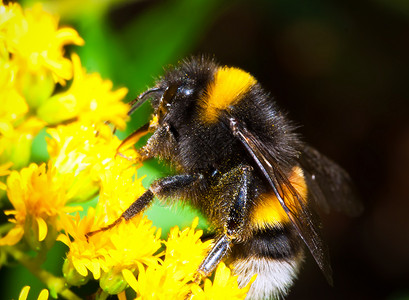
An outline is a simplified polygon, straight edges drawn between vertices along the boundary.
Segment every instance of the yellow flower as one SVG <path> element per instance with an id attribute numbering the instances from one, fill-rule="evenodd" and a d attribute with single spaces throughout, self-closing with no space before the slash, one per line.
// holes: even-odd
<path id="1" fill-rule="evenodd" d="M 61 235 L 57 238 L 71 248 L 67 255 L 67 260 L 71 261 L 74 268 L 80 275 L 86 277 L 91 272 L 94 278 L 98 279 L 106 273 L 109 277 L 112 273 L 120 274 L 122 269 L 136 269 L 137 263 L 142 263 L 148 265 L 157 265 L 158 259 L 156 253 L 161 246 L 160 231 L 156 231 L 151 222 L 146 217 L 138 216 L 127 222 L 124 221 L 113 228 L 109 230 L 101 232 L 92 236 L 87 239 L 85 235 L 89 232 L 103 227 L 104 224 L 102 220 L 103 216 L 96 216 L 93 208 L 90 208 L 86 217 L 80 220 L 78 215 L 74 218 L 67 217 L 62 220 L 62 226 L 67 234 Z M 74 240 L 69 239 L 70 235 Z"/>
<path id="2" fill-rule="evenodd" d="M 166 265 L 175 265 L 179 271 L 183 273 L 186 278 L 193 279 L 197 269 L 209 250 L 212 240 L 202 242 L 200 238 L 203 234 L 203 230 L 196 230 L 199 220 L 196 216 L 191 227 L 186 228 L 181 231 L 179 230 L 178 226 L 173 227 L 170 231 L 167 241 L 165 242 L 166 248 L 164 263 Z"/>
<path id="3" fill-rule="evenodd" d="M 11 25 L 10 24 L 15 17 L 20 18 L 22 17 L 22 11 L 20 5 L 16 3 L 9 3 L 8 5 L 4 5 L 1 0 L 0 5 L 0 40 L 6 39 L 6 37 L 8 30 Z"/>
<path id="4" fill-rule="evenodd" d="M 46 76 L 50 72 L 55 82 L 63 83 L 72 77 L 72 68 L 71 63 L 68 59 L 64 57 L 64 46 L 70 44 L 80 45 L 85 44 L 83 40 L 74 29 L 68 28 L 58 28 L 58 18 L 42 10 L 41 4 L 37 4 L 31 9 L 26 9 L 23 15 L 16 6 L 10 7 L 16 12 L 13 19 L 8 22 L 13 24 L 4 28 L 7 46 L 15 61 L 25 72 Z"/>
<path id="5" fill-rule="evenodd" d="M 104 215 L 104 222 L 107 224 L 113 223 L 145 190 L 142 184 L 142 179 L 137 177 L 136 171 L 138 167 L 129 165 L 129 161 L 120 156 L 116 156 L 115 160 L 113 160 L 111 166 L 105 170 L 100 174 L 101 182 L 101 188 L 98 203 L 96 208 L 99 214 Z"/>
<path id="6" fill-rule="evenodd" d="M 16 88 L 15 85 L 15 79 L 17 70 L 16 66 L 9 63 L 8 58 L 8 53 L 4 55 L 6 55 L 7 56 L 4 60 L 0 59 L 0 97 L 2 104 L 0 107 L 0 121 L 3 125 L 0 126 L 4 129 L 5 123 L 9 123 L 10 127 L 15 121 L 17 121 L 28 112 L 28 106 L 24 99 Z"/>
<path id="7" fill-rule="evenodd" d="M 80 58 L 73 53 L 72 58 L 74 69 L 74 76 L 72 84 L 68 90 L 62 93 L 55 95 L 40 108 L 38 113 L 41 118 L 49 123 L 53 124 L 72 119 L 77 119 L 81 122 L 86 123 L 97 123 L 106 121 L 110 122 L 120 129 L 124 129 L 126 125 L 127 113 L 129 109 L 128 105 L 121 101 L 127 93 L 127 88 L 122 88 L 112 91 L 113 85 L 111 81 L 102 79 L 98 73 L 87 74 L 81 65 Z"/>
<path id="8" fill-rule="evenodd" d="M 203 300 L 214 300 L 218 299 L 222 300 L 227 299 L 244 299 L 251 285 L 257 276 L 253 276 L 249 283 L 244 287 L 240 289 L 238 286 L 237 276 L 232 276 L 231 271 L 222 261 L 218 266 L 216 270 L 213 282 L 206 277 L 203 290 L 200 286 L 195 284 L 192 288 L 192 299 Z"/>
<path id="9" fill-rule="evenodd" d="M 20 168 L 27 165 L 30 159 L 32 142 L 37 133 L 47 124 L 33 115 L 33 111 L 29 111 L 29 107 L 35 108 L 48 99 L 55 88 L 55 81 L 62 83 L 72 77 L 72 64 L 70 60 L 64 57 L 64 46 L 68 44 L 82 44 L 83 42 L 75 30 L 67 28 L 58 29 L 58 19 L 42 10 L 41 5 L 35 5 L 33 9 L 23 12 L 19 4 L 13 4 L 5 5 L 0 2 L 0 98 L 2 102 L 0 109 L 0 148 L 4 150 L 0 159 L 0 163 L 10 161 L 14 162 L 14 168 Z"/>
<path id="10" fill-rule="evenodd" d="M 49 141 L 49 150 L 52 160 L 62 172 L 74 172 L 83 179 L 92 178 L 101 187 L 96 213 L 93 207 L 89 209 L 87 216 L 81 220 L 78 216 L 61 218 L 61 226 L 66 234 L 60 235 L 58 239 L 63 242 L 70 248 L 65 265 L 64 272 L 68 282 L 80 284 L 86 282 L 86 277 L 92 274 L 95 279 L 99 279 L 101 288 L 105 291 L 112 294 L 118 294 L 126 288 L 127 284 L 122 275 L 122 269 L 135 270 L 140 263 L 150 266 L 158 265 L 158 251 L 161 246 L 160 233 L 143 215 L 136 216 L 127 222 L 123 221 L 111 229 L 107 230 L 86 238 L 86 233 L 99 229 L 115 221 L 144 191 L 140 179 L 136 179 L 136 168 L 132 162 L 117 154 L 116 150 L 121 143 L 105 125 L 87 127 L 78 123 L 67 125 L 48 130 L 53 139 Z M 131 157 L 136 154 L 134 150 L 128 150 L 124 155 Z"/>
<path id="11" fill-rule="evenodd" d="M 184 276 L 183 272 L 178 271 L 176 267 L 171 265 L 167 266 L 149 267 L 146 269 L 141 265 L 139 263 L 138 274 L 138 278 L 136 279 L 133 273 L 128 270 L 123 270 L 123 275 L 128 283 L 137 293 L 137 299 L 155 299 L 159 300 L 164 299 L 178 299 L 182 300 L 186 298 L 189 293 L 191 288 L 187 280 Z"/>
<path id="12" fill-rule="evenodd" d="M 67 279 L 78 282 L 79 278 L 72 272 L 72 268 L 81 276 L 87 277 L 90 271 L 95 279 L 100 279 L 100 284 L 102 288 L 110 293 L 118 293 L 126 287 L 126 283 L 123 279 L 121 272 L 124 268 L 135 270 L 138 263 L 156 266 L 159 260 L 157 252 L 161 246 L 160 234 L 148 219 L 139 214 L 127 222 L 123 221 L 111 229 L 96 234 L 86 239 L 86 233 L 99 229 L 115 221 L 130 204 L 144 192 L 140 179 L 136 179 L 135 168 L 129 167 L 130 163 L 123 158 L 117 158 L 126 161 L 126 165 L 113 160 L 110 168 L 101 172 L 101 185 L 100 196 L 96 211 L 90 208 L 86 217 L 80 220 L 79 216 L 62 218 L 61 225 L 66 234 L 59 236 L 59 240 L 71 248 L 67 256 L 68 266 L 73 266 L 65 271 Z"/>
<path id="13" fill-rule="evenodd" d="M 181 231 L 177 226 L 171 229 L 168 239 L 164 244 L 166 245 L 164 260 L 158 265 L 150 265 L 145 269 L 142 265 L 138 265 L 138 278 L 132 272 L 123 270 L 123 275 L 128 283 L 137 293 L 137 299 L 186 299 L 190 292 L 193 285 L 192 281 L 199 265 L 204 258 L 210 246 L 211 240 L 203 243 L 200 239 L 202 231 L 196 229 L 198 222 L 198 217 L 193 222 L 191 228 L 186 228 Z"/>
<path id="14" fill-rule="evenodd" d="M 100 186 L 101 176 L 107 176 L 105 172 L 109 172 L 113 168 L 120 168 L 125 169 L 133 163 L 122 157 L 117 155 L 117 149 L 121 142 L 117 137 L 112 134 L 112 130 L 107 125 L 101 124 L 91 124 L 75 122 L 68 125 L 62 125 L 55 128 L 48 128 L 47 133 L 52 137 L 47 139 L 47 148 L 50 155 L 50 159 L 57 169 L 59 173 L 75 173 L 75 178 L 72 184 L 69 188 L 69 196 L 70 202 L 87 200 L 92 196 L 96 194 Z M 131 149 L 126 152 L 127 157 L 135 157 L 135 150 Z"/>
<path id="15" fill-rule="evenodd" d="M 122 274 L 123 270 L 135 271 L 138 266 L 145 265 L 154 268 L 158 265 L 160 253 L 158 253 L 161 246 L 161 241 L 160 239 L 161 231 L 152 226 L 152 222 L 142 215 L 138 215 L 128 222 L 123 222 L 111 229 L 109 234 L 103 233 L 109 239 L 112 245 L 109 249 L 109 255 L 107 261 L 109 271 L 103 273 L 101 277 L 100 284 L 101 288 L 111 294 L 116 294 L 126 289 L 127 283 Z"/>
<path id="16" fill-rule="evenodd" d="M 0 165 L 0 177 L 4 176 L 9 175 L 11 171 L 9 169 L 12 165 L 14 163 L 10 162 L 2 165 Z M 0 181 L 0 189 L 2 190 L 6 190 L 7 188 L 7 187 L 4 183 Z"/>
<path id="17" fill-rule="evenodd" d="M 25 300 L 27 299 L 30 288 L 30 286 L 25 286 L 21 291 L 18 300 Z M 37 299 L 38 300 L 45 300 L 49 298 L 49 292 L 47 289 L 43 289 L 40 293 Z"/>
<path id="18" fill-rule="evenodd" d="M 147 217 L 140 214 L 127 222 L 122 222 L 111 230 L 106 238 L 109 238 L 112 244 L 112 247 L 109 251 L 109 262 L 111 268 L 115 267 L 121 269 L 125 268 L 130 269 L 136 268 L 136 261 L 148 265 L 157 266 L 158 256 L 154 254 L 161 248 L 161 241 L 160 239 L 161 231 L 152 226 L 152 221 L 148 220 Z"/>
<path id="19" fill-rule="evenodd" d="M 0 158 L 0 163 L 4 163 L 10 161 L 14 162 L 14 167 L 17 168 L 27 165 L 30 155 L 31 146 L 32 140 L 39 130 L 44 126 L 44 122 L 36 122 L 34 117 L 28 119 L 26 123 L 24 121 L 25 116 L 28 111 L 28 105 L 15 86 L 16 67 L 9 63 L 8 52 L 4 59 L 0 59 L 0 97 L 1 101 L 0 110 L 0 148 L 2 151 Z M 5 7 L 0 7 L 0 9 Z"/>
<path id="20" fill-rule="evenodd" d="M 67 245 L 70 249 L 67 255 L 67 259 L 78 274 L 84 277 L 88 277 L 88 270 L 92 273 L 95 279 L 99 279 L 101 272 L 101 268 L 106 271 L 108 271 L 106 260 L 109 249 L 109 241 L 103 238 L 93 238 L 88 241 L 85 235 L 96 227 L 99 228 L 102 226 L 102 222 L 95 217 L 95 211 L 92 207 L 88 209 L 87 216 L 81 219 L 78 213 L 75 217 L 65 216 L 61 219 L 60 223 L 66 234 L 60 234 L 57 239 Z M 65 270 L 68 273 L 72 270 Z M 71 235 L 73 240 L 69 239 Z"/>
<path id="21" fill-rule="evenodd" d="M 4 149 L 0 157 L 0 162 L 6 162 L 10 161 L 13 162 L 13 168 L 17 169 L 26 166 L 30 159 L 32 142 L 38 132 L 44 127 L 45 123 L 35 117 L 31 117 L 15 127 L 9 122 L 0 123 L 0 149 Z"/>
<path id="22" fill-rule="evenodd" d="M 45 163 L 39 166 L 33 163 L 26 168 L 23 168 L 20 172 L 12 171 L 7 180 L 7 192 L 9 199 L 15 209 L 4 212 L 15 217 L 10 221 L 15 223 L 15 227 L 11 229 L 9 233 L 0 240 L 0 245 L 15 245 L 26 233 L 26 239 L 33 248 L 39 247 L 38 243 L 44 240 L 51 228 L 56 230 L 58 216 L 80 209 L 66 206 L 66 189 L 72 180 L 72 175 L 58 176 L 55 167 L 50 163 L 47 169 Z"/>

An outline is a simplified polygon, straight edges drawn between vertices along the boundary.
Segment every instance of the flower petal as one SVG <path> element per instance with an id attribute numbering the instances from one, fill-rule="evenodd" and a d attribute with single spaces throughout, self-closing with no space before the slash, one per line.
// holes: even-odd
<path id="1" fill-rule="evenodd" d="M 24 232 L 23 226 L 19 225 L 16 225 L 15 227 L 10 230 L 7 234 L 7 235 L 0 239 L 0 246 L 7 245 L 14 245 L 18 242 L 20 241 L 23 236 Z"/>
<path id="2" fill-rule="evenodd" d="M 94 277 L 96 280 L 100 278 L 101 274 L 101 269 L 99 261 L 93 261 L 91 262 L 92 264 L 92 268 L 91 272 L 92 272 Z"/>
<path id="3" fill-rule="evenodd" d="M 65 27 L 67 28 L 62 28 L 58 30 L 55 37 L 60 44 L 71 44 L 80 45 L 78 46 L 84 45 L 84 41 L 79 35 L 77 31 L 72 28 L 69 28 Z"/>
<path id="4" fill-rule="evenodd" d="M 127 283 L 136 291 L 138 291 L 138 283 L 134 275 L 131 271 L 127 269 L 123 269 L 122 272 L 122 274 Z"/>
<path id="5" fill-rule="evenodd" d="M 79 274 L 85 277 L 88 275 L 88 270 L 85 266 L 84 263 L 74 258 L 73 257 L 72 262 L 75 268 Z"/>
<path id="6" fill-rule="evenodd" d="M 47 300 L 49 297 L 49 291 L 47 289 L 43 289 L 40 293 L 38 299 L 39 300 Z"/>
<path id="7" fill-rule="evenodd" d="M 18 300 L 26 300 L 30 289 L 30 286 L 27 286 L 23 287 L 23 288 L 20 293 Z"/>
<path id="8" fill-rule="evenodd" d="M 46 236 L 48 231 L 47 224 L 42 217 L 37 217 L 36 219 L 38 226 L 38 234 L 39 240 L 40 242 L 44 240 Z"/>
<path id="9" fill-rule="evenodd" d="M 56 240 L 61 242 L 68 246 L 70 246 L 71 242 L 71 241 L 68 236 L 64 234 L 60 234 L 57 238 Z"/>

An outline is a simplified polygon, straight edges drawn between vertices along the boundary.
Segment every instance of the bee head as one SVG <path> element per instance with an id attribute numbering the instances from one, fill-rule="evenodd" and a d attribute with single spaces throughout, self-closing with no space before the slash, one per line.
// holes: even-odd
<path id="1" fill-rule="evenodd" d="M 200 100 L 205 92 L 208 85 L 213 79 L 214 74 L 217 67 L 211 60 L 199 59 L 191 59 L 183 62 L 175 67 L 168 69 L 162 77 L 157 80 L 155 87 L 145 92 L 138 97 L 138 101 L 133 107 L 138 106 L 149 99 L 154 111 L 153 116 L 155 121 L 150 124 L 154 132 L 148 147 L 152 155 L 168 160 L 175 165 L 181 166 L 185 166 L 187 162 L 192 162 L 197 149 L 192 149 L 192 144 L 197 144 L 194 140 L 200 136 L 206 136 L 208 128 L 199 125 L 201 111 L 199 104 Z M 186 155 L 190 159 L 184 159 Z"/>
<path id="2" fill-rule="evenodd" d="M 159 125 L 171 121 L 173 126 L 181 126 L 189 122 L 190 119 L 197 114 L 197 105 L 198 101 L 202 96 L 208 84 L 213 78 L 217 65 L 211 60 L 204 57 L 194 58 L 182 62 L 175 67 L 169 68 L 165 73 L 157 82 L 156 87 L 162 91 L 162 93 L 152 98 L 151 103 L 158 118 Z M 183 120 L 184 124 L 181 123 Z"/>

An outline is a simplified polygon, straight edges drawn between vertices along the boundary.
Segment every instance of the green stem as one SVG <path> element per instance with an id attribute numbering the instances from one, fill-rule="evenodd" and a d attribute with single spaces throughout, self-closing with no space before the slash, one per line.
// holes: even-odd
<path id="1" fill-rule="evenodd" d="M 100 288 L 96 295 L 96 299 L 99 300 L 106 300 L 110 295 L 106 292 L 101 289 Z"/>
<path id="2" fill-rule="evenodd" d="M 23 252 L 19 250 L 14 247 L 5 247 L 6 251 L 10 254 L 33 274 L 41 280 L 47 287 L 50 291 L 51 295 L 55 297 L 57 293 L 66 299 L 80 300 L 82 299 L 67 288 L 65 278 L 55 276 L 49 272 L 40 268 L 35 259 L 32 258 Z"/>

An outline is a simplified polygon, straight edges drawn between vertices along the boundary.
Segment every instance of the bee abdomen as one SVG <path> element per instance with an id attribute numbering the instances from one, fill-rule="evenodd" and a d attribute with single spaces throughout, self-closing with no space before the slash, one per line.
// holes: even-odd
<path id="1" fill-rule="evenodd" d="M 287 226 L 277 226 L 271 229 L 259 230 L 253 233 L 252 237 L 244 242 L 236 244 L 232 247 L 231 260 L 231 265 L 234 269 L 234 272 L 239 276 L 238 281 L 240 286 L 245 286 L 255 273 L 258 276 L 250 288 L 247 299 L 279 299 L 287 294 L 298 274 L 299 268 L 303 260 L 303 250 L 302 246 L 291 227 Z"/>
<path id="2" fill-rule="evenodd" d="M 238 279 L 239 287 L 243 287 L 248 284 L 253 275 L 257 274 L 256 280 L 252 284 L 248 293 L 246 299 L 256 300 L 275 299 L 280 299 L 287 295 L 295 279 L 297 278 L 300 267 L 303 260 L 303 255 L 301 250 L 298 257 L 282 260 L 277 260 L 269 258 L 257 257 L 247 257 L 247 258 L 234 261 L 231 265 L 234 269 L 235 274 L 238 275 Z"/>

